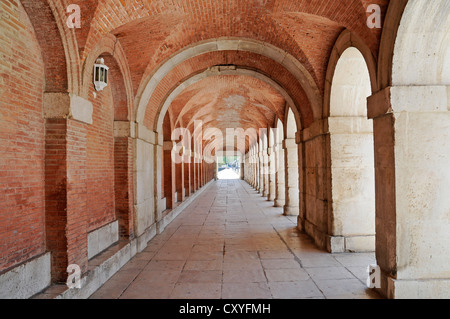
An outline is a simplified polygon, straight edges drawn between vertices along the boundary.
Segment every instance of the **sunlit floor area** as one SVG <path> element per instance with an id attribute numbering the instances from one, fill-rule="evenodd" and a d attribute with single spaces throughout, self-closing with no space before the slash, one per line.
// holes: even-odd
<path id="1" fill-rule="evenodd" d="M 217 176 L 219 180 L 235 180 L 240 178 L 239 173 L 232 169 L 225 169 L 223 170 L 218 172 Z"/>
<path id="2" fill-rule="evenodd" d="M 246 183 L 240 180 L 221 180 L 213 183 L 167 227 L 165 231 L 151 240 L 147 248 L 127 264 L 90 298 L 97 299 L 302 299 L 306 298 L 335 299 L 348 298 L 357 299 L 380 298 L 376 293 L 366 288 L 367 266 L 375 263 L 375 254 L 331 254 L 318 250 L 306 235 L 299 233 L 296 227 L 296 218 L 283 216 L 282 209 L 273 207 L 273 202 L 269 202 Z"/>

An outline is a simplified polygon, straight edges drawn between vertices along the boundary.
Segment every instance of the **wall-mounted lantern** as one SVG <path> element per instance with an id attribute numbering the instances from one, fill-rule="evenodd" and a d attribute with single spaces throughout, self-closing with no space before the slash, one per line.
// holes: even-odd
<path id="1" fill-rule="evenodd" d="M 107 86 L 108 82 L 108 73 L 109 67 L 108 67 L 104 64 L 104 60 L 103 58 L 99 58 L 94 65 L 94 83 L 96 91 L 101 91 Z"/>

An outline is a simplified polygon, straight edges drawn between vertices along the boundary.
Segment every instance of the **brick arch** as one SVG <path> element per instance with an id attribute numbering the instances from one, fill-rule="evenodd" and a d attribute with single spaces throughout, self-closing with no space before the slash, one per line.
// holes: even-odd
<path id="1" fill-rule="evenodd" d="M 92 85 L 93 73 L 93 66 L 98 57 L 106 57 L 105 61 L 108 66 L 112 68 L 111 79 L 114 90 L 112 92 L 118 105 L 115 105 L 115 120 L 128 121 L 134 117 L 133 96 L 133 92 L 130 72 L 125 54 L 116 38 L 112 35 L 108 35 L 100 40 L 90 52 L 90 54 L 86 59 L 83 66 L 82 79 L 82 88 L 80 93 L 82 97 L 89 98 L 89 92 Z"/>
<path id="2" fill-rule="evenodd" d="M 274 123 L 273 128 L 275 128 L 277 131 L 276 141 L 277 143 L 281 143 L 284 139 L 284 120 L 280 118 L 277 118 Z M 281 131 L 281 135 L 280 133 Z"/>
<path id="3" fill-rule="evenodd" d="M 97 42 L 84 61 L 82 73 L 82 86 L 79 94 L 84 98 L 91 101 L 94 106 L 93 122 L 88 128 L 87 135 L 88 145 L 87 149 L 89 177 L 88 190 L 92 197 L 97 196 L 100 202 L 96 206 L 100 207 L 104 213 L 95 209 L 91 209 L 92 214 L 89 223 L 89 232 L 99 227 L 103 227 L 105 223 L 118 221 L 119 235 L 122 239 L 133 238 L 136 234 L 133 202 L 135 191 L 133 182 L 134 174 L 133 170 L 135 166 L 133 150 L 133 144 L 130 120 L 133 116 L 133 92 L 127 60 L 121 47 L 114 35 L 108 35 Z M 108 79 L 109 85 L 102 92 L 96 92 L 94 88 L 93 79 L 94 64 L 99 57 L 104 58 L 106 64 L 109 68 Z M 98 183 L 106 184 L 99 188 Z M 97 149 L 103 150 L 99 153 Z"/>
<path id="4" fill-rule="evenodd" d="M 148 82 L 137 104 L 136 119 L 138 123 L 144 122 L 145 113 L 148 108 L 155 113 L 155 106 L 159 113 L 161 102 L 153 103 L 152 99 L 155 94 L 159 97 L 164 96 L 167 92 L 157 93 L 157 89 L 166 77 L 171 75 L 171 71 L 184 67 L 188 70 L 181 70 L 185 77 L 196 72 L 191 68 L 198 67 L 198 62 L 196 66 L 182 64 L 205 54 L 210 54 L 216 52 L 222 54 L 235 54 L 235 58 L 241 59 L 243 64 L 251 68 L 264 67 L 266 73 L 285 85 L 289 87 L 298 84 L 298 87 L 291 89 L 296 91 L 302 98 L 297 98 L 297 105 L 310 105 L 310 109 L 304 108 L 298 111 L 303 112 L 302 117 L 306 127 L 313 119 L 320 118 L 321 114 L 320 110 L 322 101 L 320 91 L 308 71 L 292 56 L 286 52 L 267 44 L 245 39 L 234 39 L 232 40 L 220 40 L 201 44 L 197 47 L 189 48 L 175 56 L 159 69 Z M 222 59 L 216 59 L 207 60 L 203 70 L 216 64 L 224 60 L 222 55 Z M 246 54 L 253 55 L 259 59 L 245 59 Z M 280 74 L 280 66 L 284 68 L 285 74 Z M 262 59 L 268 62 L 265 66 L 261 66 Z M 233 58 L 228 60 L 232 62 L 236 62 Z M 282 79 L 283 75 L 290 79 Z M 179 78 L 177 82 L 183 78 Z"/>
<path id="5" fill-rule="evenodd" d="M 282 97 L 290 103 L 295 104 L 288 93 L 283 88 L 270 78 L 262 74 L 252 70 L 242 69 L 232 70 L 217 72 L 208 70 L 202 73 L 196 75 L 179 84 L 164 102 L 164 104 L 161 110 L 155 126 L 159 129 L 161 126 L 162 117 L 165 112 L 185 89 L 211 77 L 224 76 L 241 76 L 248 77 L 266 84 L 275 90 Z M 280 117 L 283 117 L 283 110 L 277 109 L 272 105 L 272 110 L 274 114 Z M 180 113 L 179 117 L 184 115 L 188 110 L 183 109 Z"/>
<path id="6" fill-rule="evenodd" d="M 183 100 L 178 101 L 179 98 L 187 88 L 207 79 L 213 77 L 220 75 L 225 76 L 241 76 L 248 77 L 254 81 L 260 81 L 269 87 L 280 96 L 279 97 L 284 99 L 282 108 L 273 106 L 270 108 L 273 113 L 273 117 L 284 118 L 284 106 L 286 102 L 290 105 L 295 105 L 289 93 L 277 83 L 265 75 L 253 70 L 243 69 L 239 69 L 233 70 L 227 70 L 219 72 L 208 70 L 202 73 L 197 74 L 178 85 L 165 100 L 158 117 L 155 126 L 158 132 L 161 131 L 162 122 L 166 113 L 174 104 L 187 105 L 188 101 Z M 178 116 L 176 121 L 188 111 L 188 118 L 192 119 L 184 124 L 193 132 L 194 120 L 202 120 L 205 127 L 209 125 L 214 125 L 214 118 L 211 118 L 211 110 L 205 110 L 203 105 L 196 105 L 192 110 L 192 106 L 187 110 L 185 106 Z M 257 130 L 262 127 L 267 127 L 271 125 L 271 121 L 264 116 L 262 114 L 260 117 L 256 116 L 249 118 L 253 123 L 248 127 L 244 127 L 244 129 L 253 128 Z M 296 107 L 292 108 L 295 115 L 296 123 L 300 128 L 302 124 L 301 116 Z M 271 102 L 267 101 L 270 107 Z M 209 119 L 207 123 L 204 120 Z M 248 151 L 248 144 L 246 147 Z"/>
<path id="7" fill-rule="evenodd" d="M 46 1 L 42 0 L 20 0 L 35 30 L 37 38 L 42 50 L 45 67 L 45 76 L 46 80 L 45 91 L 51 93 L 62 93 L 69 92 L 78 94 L 80 86 L 80 63 L 77 43 L 73 29 L 67 28 L 66 21 L 65 8 L 61 2 L 53 0 Z"/>
<path id="8" fill-rule="evenodd" d="M 203 107 L 197 102 L 197 98 L 206 99 L 209 105 L 212 100 L 200 93 L 206 93 L 211 94 L 213 89 L 216 95 L 215 83 L 221 84 L 221 88 L 231 92 L 236 92 L 236 94 L 251 94 L 252 99 L 257 99 L 259 104 L 265 105 L 265 103 L 275 115 L 280 116 L 283 110 L 272 101 L 276 93 L 278 98 L 291 99 L 289 95 L 275 82 L 261 74 L 251 70 L 243 69 L 237 69 L 220 72 L 207 71 L 190 78 L 181 84 L 183 87 L 188 85 L 188 83 L 193 83 L 185 89 L 190 94 L 182 94 L 187 96 L 178 103 L 173 102 L 169 105 L 178 107 L 175 110 L 178 122 L 186 123 L 183 119 L 186 114 L 191 113 L 196 108 Z M 194 78 L 199 79 L 194 84 Z M 277 93 L 272 89 L 277 88 Z M 271 91 L 262 90 L 264 88 Z M 187 118 L 192 118 L 189 114 Z M 240 90 L 236 91 L 237 86 Z M 173 90 L 172 94 L 176 93 Z"/>

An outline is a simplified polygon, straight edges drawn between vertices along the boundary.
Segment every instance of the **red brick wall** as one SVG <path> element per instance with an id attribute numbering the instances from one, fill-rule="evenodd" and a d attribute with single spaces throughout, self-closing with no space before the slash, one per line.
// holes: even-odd
<path id="1" fill-rule="evenodd" d="M 184 201 L 184 165 L 181 163 L 177 164 L 175 164 L 175 181 L 176 187 L 175 187 L 177 194 L 177 200 L 180 201 Z"/>
<path id="2" fill-rule="evenodd" d="M 170 150 L 164 150 L 164 174 L 163 178 L 165 179 L 164 185 L 165 189 L 166 201 L 166 208 L 169 209 L 173 208 L 177 198 L 174 197 L 175 189 L 175 166 L 172 160 L 172 154 Z"/>
<path id="3" fill-rule="evenodd" d="M 114 156 L 115 166 L 115 186 L 115 207 L 116 215 L 119 221 L 119 232 L 121 238 L 125 238 L 134 237 L 134 231 L 133 204 L 134 200 L 133 193 L 133 143 L 131 138 L 127 137 L 122 137 L 118 138 L 115 138 L 115 152 Z"/>
<path id="4" fill-rule="evenodd" d="M 89 132 L 88 125 L 72 120 L 67 120 L 67 170 L 68 168 L 67 177 L 68 182 L 67 193 L 67 223 L 66 227 L 67 247 L 67 256 L 68 264 L 76 264 L 80 266 L 83 272 L 87 271 L 87 262 L 88 258 L 87 243 L 88 221 L 91 216 L 91 212 L 94 208 L 89 200 L 91 198 L 90 189 L 90 181 L 89 179 L 90 173 L 88 169 L 89 165 L 87 142 Z M 63 279 L 65 282 L 65 275 Z"/>
<path id="5" fill-rule="evenodd" d="M 42 106 L 44 83 L 44 67 L 39 45 L 30 22 L 24 10 L 18 1 L 0 1 L 0 11 L 2 15 L 0 22 L 0 272 L 16 265 L 45 251 L 44 202 L 44 145 L 45 137 L 44 122 L 42 114 Z"/>
<path id="6" fill-rule="evenodd" d="M 97 98 L 93 98 L 94 88 L 92 84 L 89 96 L 94 108 L 93 115 L 93 125 L 88 125 L 87 142 L 87 164 L 86 171 L 88 200 L 87 198 L 88 230 L 89 232 L 99 228 L 115 220 L 115 199 L 114 186 L 115 182 L 114 167 L 114 115 L 113 100 L 110 85 L 100 92 L 96 92 Z"/>
<path id="7" fill-rule="evenodd" d="M 67 127 L 67 120 L 63 119 L 48 119 L 46 122 L 46 143 L 45 147 L 46 157 L 45 165 L 46 179 L 45 196 L 46 214 L 45 223 L 46 227 L 47 249 L 52 252 L 52 273 L 63 273 L 67 266 L 67 246 L 66 234 L 67 214 L 63 213 L 67 211 L 67 167 L 65 164 L 67 157 L 66 139 Z M 64 279 L 57 277 L 58 281 Z"/>

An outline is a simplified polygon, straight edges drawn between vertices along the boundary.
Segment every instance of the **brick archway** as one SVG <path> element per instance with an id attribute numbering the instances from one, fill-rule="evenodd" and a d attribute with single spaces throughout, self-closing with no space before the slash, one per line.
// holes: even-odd
<path id="1" fill-rule="evenodd" d="M 150 100 L 161 80 L 174 68 L 180 64 L 194 57 L 210 52 L 234 50 L 238 52 L 240 51 L 254 53 L 268 58 L 280 64 L 288 70 L 301 85 L 305 93 L 312 108 L 311 113 L 313 118 L 320 118 L 321 99 L 319 90 L 310 75 L 302 65 L 297 60 L 287 53 L 275 47 L 252 40 L 239 39 L 233 40 L 219 40 L 209 43 L 203 43 L 185 50 L 181 52 L 159 68 L 149 80 L 145 81 L 147 83 L 143 89 L 139 89 L 141 93 L 136 113 L 136 123 L 143 123 L 146 110 Z"/>

